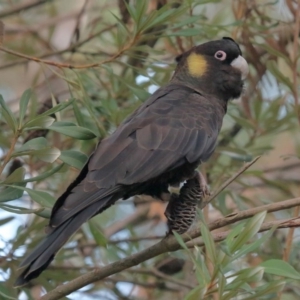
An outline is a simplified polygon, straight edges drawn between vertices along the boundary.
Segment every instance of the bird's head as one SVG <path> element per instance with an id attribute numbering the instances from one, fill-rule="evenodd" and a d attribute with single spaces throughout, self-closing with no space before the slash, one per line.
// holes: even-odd
<path id="1" fill-rule="evenodd" d="M 179 82 L 182 84 L 186 84 L 206 94 L 211 94 L 227 101 L 231 99 L 237 98 L 241 95 L 243 88 L 243 82 L 248 73 L 248 65 L 246 61 L 243 57 L 239 46 L 233 39 L 226 37 L 222 39 L 208 42 L 194 47 L 188 51 L 178 56 L 176 60 L 178 64 L 173 77 L 173 81 Z"/>

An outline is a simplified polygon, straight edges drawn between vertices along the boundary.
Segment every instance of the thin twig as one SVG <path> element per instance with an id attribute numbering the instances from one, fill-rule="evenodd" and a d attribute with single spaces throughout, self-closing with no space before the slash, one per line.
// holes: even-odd
<path id="1" fill-rule="evenodd" d="M 129 224 L 133 225 L 134 224 L 138 223 L 143 220 L 145 220 L 146 217 L 149 210 L 149 207 L 145 205 L 141 205 L 141 206 L 137 208 L 135 212 L 126 218 L 119 221 L 106 228 L 104 231 L 104 234 L 107 238 L 110 237 L 120 231 L 124 229 Z"/>
<path id="2" fill-rule="evenodd" d="M 189 289 L 193 289 L 195 287 L 191 284 L 167 275 L 155 269 L 149 269 L 135 268 L 133 269 L 129 269 L 124 271 L 126 272 L 134 274 L 144 274 L 157 277 L 158 278 L 165 279 L 163 280 L 168 281 L 176 284 Z"/>
<path id="3" fill-rule="evenodd" d="M 20 12 L 40 5 L 46 2 L 51 2 L 54 0 L 34 0 L 36 1 L 32 1 L 25 3 L 21 3 L 17 5 L 14 5 L 13 8 L 11 8 L 4 10 L 0 13 L 0 18 L 3 18 Z"/>
<path id="4" fill-rule="evenodd" d="M 293 239 L 295 228 L 290 228 L 287 235 L 285 246 L 285 248 L 283 252 L 283 260 L 288 261 L 290 256 L 293 240 Z M 299 214 L 300 206 L 296 206 L 294 210 L 294 216 L 295 218 L 299 216 Z"/>
<path id="5" fill-rule="evenodd" d="M 261 156 L 258 156 L 251 161 L 252 162 L 247 163 L 236 173 L 227 180 L 221 185 L 220 185 L 215 192 L 201 203 L 200 208 L 202 209 L 214 199 L 228 186 L 238 177 L 243 173 L 257 161 L 260 157 Z"/>
<path id="6" fill-rule="evenodd" d="M 299 47 L 298 45 L 299 41 L 300 21 L 300 1 L 297 1 L 297 6 L 295 20 L 294 40 L 293 41 L 293 59 L 292 63 L 293 67 L 293 91 L 292 91 L 294 96 L 295 106 L 296 111 L 299 124 L 300 126 L 300 109 L 299 105 L 298 84 L 297 77 L 298 79 L 298 72 L 297 74 L 298 69 Z"/>
<path id="7" fill-rule="evenodd" d="M 136 285 L 141 286 L 145 288 L 156 289 L 172 291 L 180 291 L 179 287 L 177 288 L 172 287 L 168 287 L 164 284 L 160 284 L 160 282 L 156 282 L 150 283 L 127 279 L 116 277 L 111 277 L 107 278 L 103 281 L 116 283 L 123 282 L 130 283 Z"/>
<path id="8" fill-rule="evenodd" d="M 49 57 L 51 56 L 60 55 L 67 52 L 72 52 L 79 47 L 83 46 L 85 44 L 93 39 L 98 36 L 105 32 L 110 30 L 117 26 L 114 24 L 112 25 L 110 25 L 89 36 L 83 40 L 77 43 L 70 46 L 65 49 L 54 52 L 44 54 L 37 57 L 37 59 L 43 60 L 41 59 Z M 9 63 L 2 66 L 0 66 L 0 70 L 2 69 L 9 68 L 13 66 L 14 66 L 25 63 L 27 62 L 28 58 L 25 57 L 25 59 L 26 60 L 21 60 Z M 20 57 L 22 57 L 24 58 L 23 56 Z"/>
<path id="9" fill-rule="evenodd" d="M 193 289 L 195 286 L 187 282 L 182 281 L 173 277 L 166 275 L 159 271 L 154 269 L 154 270 L 151 271 L 154 273 L 151 273 L 159 278 L 160 278 L 165 280 L 176 284 L 189 289 Z"/>
<path id="10" fill-rule="evenodd" d="M 34 61 L 38 63 L 42 63 L 47 65 L 51 65 L 59 68 L 80 69 L 84 69 L 100 67 L 102 65 L 106 63 L 112 62 L 120 56 L 134 45 L 136 41 L 136 38 L 132 38 L 134 39 L 128 43 L 129 44 L 125 46 L 116 53 L 110 57 L 97 63 L 88 64 L 80 65 L 74 65 L 67 63 L 59 63 L 54 61 L 46 60 L 40 58 L 34 57 L 14 51 L 1 46 L 0 45 L 0 50 L 9 54 L 11 54 L 15 56 L 21 57 L 30 61 Z"/>
<path id="11" fill-rule="evenodd" d="M 18 135 L 16 134 L 13 139 L 11 144 L 10 148 L 7 153 L 4 157 L 2 165 L 0 167 L 0 175 L 1 175 L 5 167 L 9 161 L 13 152 L 18 139 Z"/>

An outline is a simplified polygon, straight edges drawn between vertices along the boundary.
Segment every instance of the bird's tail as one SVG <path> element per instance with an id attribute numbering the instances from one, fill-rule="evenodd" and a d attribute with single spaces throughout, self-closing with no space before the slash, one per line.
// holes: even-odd
<path id="1" fill-rule="evenodd" d="M 43 270 L 45 270 L 61 247 L 65 244 L 70 237 L 72 235 L 79 229 L 81 225 L 95 215 L 99 208 L 99 203 L 96 202 L 82 211 L 75 215 L 71 218 L 59 226 L 48 235 L 33 251 L 30 255 L 26 257 L 19 267 L 22 271 L 21 273 L 15 282 L 14 286 L 16 287 L 25 285 L 34 278 L 38 277 Z"/>

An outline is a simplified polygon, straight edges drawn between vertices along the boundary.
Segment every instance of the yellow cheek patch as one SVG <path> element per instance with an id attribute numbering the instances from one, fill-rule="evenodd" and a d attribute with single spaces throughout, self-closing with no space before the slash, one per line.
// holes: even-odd
<path id="1" fill-rule="evenodd" d="M 189 72 L 192 76 L 199 77 L 200 77 L 206 72 L 207 68 L 207 62 L 203 56 L 199 54 L 193 53 L 192 53 L 188 56 L 187 61 L 187 63 Z"/>

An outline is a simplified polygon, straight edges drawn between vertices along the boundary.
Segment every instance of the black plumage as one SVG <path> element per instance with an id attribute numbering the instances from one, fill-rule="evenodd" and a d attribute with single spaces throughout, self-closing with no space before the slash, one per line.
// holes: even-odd
<path id="1" fill-rule="evenodd" d="M 239 46 L 232 40 L 228 38 L 220 40 L 209 42 L 195 47 L 178 57 L 178 65 L 170 83 L 156 91 L 148 100 L 120 125 L 112 135 L 101 141 L 76 179 L 58 199 L 53 208 L 46 237 L 20 265 L 21 273 L 16 282 L 17 286 L 25 284 L 32 279 L 38 276 L 49 264 L 56 253 L 76 230 L 85 222 L 109 207 L 119 199 L 125 199 L 138 194 L 146 194 L 158 198 L 169 193 L 168 186 L 177 184 L 193 177 L 194 171 L 201 162 L 207 160 L 215 149 L 218 134 L 221 128 L 223 117 L 226 112 L 228 100 L 238 97 L 242 93 L 243 79 L 247 70 L 247 64 L 242 57 Z"/>

